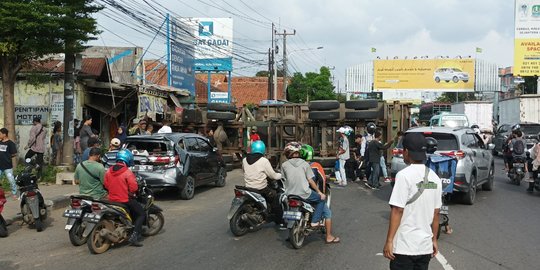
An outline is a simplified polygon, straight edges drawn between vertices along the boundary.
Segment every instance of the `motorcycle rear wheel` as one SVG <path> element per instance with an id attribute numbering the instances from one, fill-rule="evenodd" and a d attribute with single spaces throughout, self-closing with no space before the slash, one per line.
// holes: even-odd
<path id="1" fill-rule="evenodd" d="M 35 219 L 35 227 L 38 233 L 39 232 L 43 231 L 43 222 L 40 216 L 39 218 Z"/>
<path id="2" fill-rule="evenodd" d="M 112 232 L 114 231 L 114 227 L 110 221 L 106 220 L 100 220 L 94 228 L 90 234 L 88 238 L 87 245 L 89 249 L 92 254 L 101 254 L 107 251 L 111 247 L 111 243 L 108 239 L 101 237 L 100 232 L 103 229 L 107 229 Z"/>
<path id="3" fill-rule="evenodd" d="M 247 205 L 245 204 L 238 209 L 231 219 L 229 223 L 230 223 L 230 229 L 232 233 L 236 236 L 242 236 L 246 234 L 249 230 L 249 225 L 245 222 L 241 220 L 241 216 L 245 213 L 247 212 Z"/>
<path id="4" fill-rule="evenodd" d="M 305 238 L 305 232 L 304 234 L 305 228 L 305 223 L 304 219 L 299 221 L 295 221 L 291 229 L 289 229 L 289 239 L 292 245 L 295 249 L 299 249 L 302 248 Z"/>
<path id="5" fill-rule="evenodd" d="M 160 212 L 156 213 L 151 213 L 148 215 L 148 219 L 147 221 L 148 227 L 143 230 L 142 235 L 146 237 L 147 236 L 153 236 L 159 233 L 163 227 L 165 222 L 163 214 Z"/>
<path id="6" fill-rule="evenodd" d="M 88 235 L 86 238 L 82 236 L 84 232 L 84 228 L 82 225 L 82 221 L 80 220 L 76 220 L 72 227 L 69 231 L 69 238 L 72 245 L 76 246 L 80 246 L 86 243 L 88 239 Z"/>

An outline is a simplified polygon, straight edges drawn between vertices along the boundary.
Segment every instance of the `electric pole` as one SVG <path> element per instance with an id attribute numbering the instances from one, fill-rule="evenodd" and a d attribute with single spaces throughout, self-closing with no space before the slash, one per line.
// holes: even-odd
<path id="1" fill-rule="evenodd" d="M 293 30 L 293 33 L 287 33 L 287 32 L 285 29 L 282 34 L 276 33 L 276 35 L 282 35 L 283 37 L 283 96 L 286 101 L 287 93 L 287 74 L 288 70 L 287 65 L 287 59 L 286 40 L 288 35 L 292 35 L 291 36 L 296 34 L 296 30 Z"/>
<path id="2" fill-rule="evenodd" d="M 268 88 L 267 99 L 270 100 L 272 99 L 272 85 L 271 81 L 272 75 L 272 64 L 273 66 L 272 59 L 272 53 L 270 48 L 269 47 L 268 54 L 268 73 L 267 77 L 268 81 Z"/>
<path id="3" fill-rule="evenodd" d="M 73 136 L 70 132 L 70 125 L 73 121 L 74 94 L 75 78 L 75 64 L 76 58 L 74 53 L 65 53 L 65 67 L 64 90 L 64 104 L 63 127 L 63 157 L 62 161 L 63 165 L 69 165 L 73 164 Z"/>

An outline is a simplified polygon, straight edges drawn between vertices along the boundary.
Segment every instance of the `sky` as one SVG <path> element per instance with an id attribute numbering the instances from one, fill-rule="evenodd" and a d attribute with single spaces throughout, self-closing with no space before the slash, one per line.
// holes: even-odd
<path id="1" fill-rule="evenodd" d="M 317 71 L 323 65 L 331 68 L 336 82 L 340 81 L 343 89 L 346 68 L 367 62 L 378 57 L 384 58 L 426 56 L 433 58 L 440 56 L 453 58 L 459 55 L 476 57 L 493 62 L 502 67 L 511 66 L 513 61 L 514 1 L 505 0 L 310 0 L 132 0 L 115 0 L 119 3 L 131 3 L 139 12 L 158 11 L 163 15 L 165 8 L 176 16 L 189 17 L 231 17 L 234 21 L 234 51 L 254 61 L 252 63 L 234 62 L 234 76 L 252 76 L 259 70 L 267 70 L 267 52 L 271 45 L 271 23 L 275 23 L 279 32 L 296 30 L 296 35 L 287 37 L 287 49 L 289 57 L 289 73 Z M 112 46 L 140 46 L 148 49 L 146 59 L 163 57 L 166 49 L 163 39 L 158 38 L 150 45 L 154 33 L 143 25 L 122 18 L 117 11 L 107 7 L 97 15 L 99 28 L 103 31 L 91 45 Z M 126 25 L 144 31 L 146 35 L 136 32 Z M 282 43 L 281 38 L 278 42 L 281 59 Z M 154 21 L 159 24 L 163 19 L 156 16 Z M 476 53 L 476 48 L 482 48 L 482 53 Z M 240 46 L 247 47 L 254 50 L 246 50 Z M 370 48 L 377 48 L 373 54 Z"/>

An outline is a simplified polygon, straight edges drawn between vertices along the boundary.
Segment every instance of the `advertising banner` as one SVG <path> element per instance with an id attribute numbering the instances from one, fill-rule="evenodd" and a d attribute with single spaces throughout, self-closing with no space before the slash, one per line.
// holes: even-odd
<path id="1" fill-rule="evenodd" d="M 194 33 L 196 38 L 195 43 L 194 66 L 197 71 L 232 71 L 233 41 L 233 22 L 232 18 L 195 18 L 196 26 Z"/>
<path id="2" fill-rule="evenodd" d="M 514 76 L 531 76 L 540 75 L 540 0 L 515 0 L 515 19 L 514 62 Z"/>
<path id="3" fill-rule="evenodd" d="M 165 114 L 167 107 L 167 100 L 163 98 L 156 96 L 144 94 L 140 94 L 139 96 L 138 111 L 138 115 L 137 113 L 138 118 L 143 118 L 141 117 L 148 116 L 154 119 L 156 114 Z"/>
<path id="4" fill-rule="evenodd" d="M 469 92 L 474 91 L 475 73 L 475 59 L 417 59 L 413 60 L 374 60 L 374 91 L 414 90 L 429 91 L 456 92 Z"/>
<path id="5" fill-rule="evenodd" d="M 171 27 L 169 40 L 170 42 L 170 69 L 169 84 L 175 88 L 189 90 L 191 98 L 195 96 L 195 76 L 193 67 L 194 51 L 194 46 L 195 40 L 186 29 L 190 29 L 189 25 L 183 21 L 172 18 L 171 21 Z"/>

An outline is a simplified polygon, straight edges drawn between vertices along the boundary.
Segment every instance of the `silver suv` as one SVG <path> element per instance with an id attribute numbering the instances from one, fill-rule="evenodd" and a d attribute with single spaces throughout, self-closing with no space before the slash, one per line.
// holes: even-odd
<path id="1" fill-rule="evenodd" d="M 491 152 L 495 145 L 491 144 L 485 145 L 482 139 L 472 129 L 468 128 L 432 127 L 421 127 L 408 130 L 406 133 L 416 132 L 420 132 L 426 137 L 434 137 L 438 142 L 438 149 L 436 153 L 449 155 L 456 157 L 458 161 L 454 186 L 454 191 L 463 193 L 463 203 L 471 205 L 475 202 L 477 187 L 481 186 L 482 190 L 486 190 L 491 191 L 493 187 L 494 173 L 494 161 Z M 396 173 L 407 166 L 404 162 L 402 155 L 403 151 L 401 143 L 393 150 L 393 158 L 391 162 L 391 176 L 394 182 Z"/>

